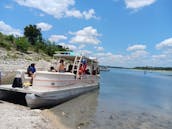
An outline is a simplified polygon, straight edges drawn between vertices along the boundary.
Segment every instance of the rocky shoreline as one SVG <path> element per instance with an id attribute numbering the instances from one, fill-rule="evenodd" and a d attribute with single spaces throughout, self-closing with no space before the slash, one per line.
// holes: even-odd
<path id="1" fill-rule="evenodd" d="M 41 69 L 48 69 L 47 66 L 51 65 L 52 58 L 44 54 L 36 53 L 31 51 L 27 53 L 24 53 L 17 51 L 14 50 L 8 51 L 2 48 L 0 48 L 0 56 L 1 54 L 0 63 L 0 71 L 2 72 L 7 71 L 11 72 L 12 71 L 16 71 L 16 69 L 26 69 L 31 63 L 35 63 L 38 70 Z"/>
<path id="2" fill-rule="evenodd" d="M 0 120 L 0 128 L 3 129 L 58 129 L 57 127 L 53 127 L 53 123 L 41 113 L 44 112 L 39 109 L 32 109 L 32 110 L 27 107 L 10 103 L 4 101 L 0 101 Z"/>

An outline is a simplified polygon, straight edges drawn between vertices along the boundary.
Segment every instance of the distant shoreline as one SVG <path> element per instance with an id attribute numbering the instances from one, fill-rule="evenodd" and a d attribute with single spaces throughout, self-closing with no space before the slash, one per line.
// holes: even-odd
<path id="1" fill-rule="evenodd" d="M 172 73 L 172 67 L 150 67 L 152 66 L 148 67 L 150 66 L 146 67 L 148 66 L 144 67 L 135 67 L 131 68 L 123 67 L 109 66 L 105 66 L 105 67 L 110 68 L 123 69 L 130 69 L 143 70 L 157 71 L 171 71 Z"/>
<path id="2" fill-rule="evenodd" d="M 156 71 L 171 71 L 172 73 L 172 67 L 136 67 L 134 68 L 131 69 L 145 70 Z"/>

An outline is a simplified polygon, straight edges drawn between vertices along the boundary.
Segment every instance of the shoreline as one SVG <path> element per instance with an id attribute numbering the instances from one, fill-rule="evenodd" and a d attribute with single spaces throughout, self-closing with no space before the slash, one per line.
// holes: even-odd
<path id="1" fill-rule="evenodd" d="M 45 112 L 39 109 L 30 109 L 27 107 L 20 105 L 15 104 L 0 100 L 0 124 L 1 122 L 0 128 L 3 129 L 33 129 L 60 129 L 58 128 L 53 126 L 53 125 L 52 121 L 45 116 L 46 115 L 41 112 Z"/>

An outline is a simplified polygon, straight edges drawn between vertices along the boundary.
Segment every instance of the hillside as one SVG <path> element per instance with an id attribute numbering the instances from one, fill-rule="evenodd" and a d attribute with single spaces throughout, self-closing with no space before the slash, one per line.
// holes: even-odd
<path id="1" fill-rule="evenodd" d="M 6 49 L 2 48 L 0 48 L 0 56 L 1 54 L 0 63 L 0 71 L 15 71 L 17 69 L 26 69 L 29 64 L 35 62 L 33 63 L 37 63 L 36 64 L 37 69 L 49 69 L 45 67 L 52 65 L 51 64 L 51 59 L 53 59 L 49 56 L 45 54 L 42 54 L 31 51 L 30 52 L 26 54 L 27 53 L 23 53 L 18 51 L 13 50 L 7 51 Z"/>
<path id="2" fill-rule="evenodd" d="M 48 69 L 47 67 L 51 65 L 52 56 L 55 52 L 56 51 L 61 51 L 68 50 L 67 48 L 63 48 L 63 47 L 59 45 L 55 45 L 55 44 L 48 41 L 46 41 L 36 42 L 33 46 L 28 40 L 28 38 L 24 37 L 15 37 L 12 35 L 3 35 L 1 32 L 0 34 L 0 56 L 1 54 L 0 63 L 0 72 L 5 71 L 14 71 L 17 69 L 26 69 L 29 64 L 34 62 L 36 65 L 37 69 Z"/>

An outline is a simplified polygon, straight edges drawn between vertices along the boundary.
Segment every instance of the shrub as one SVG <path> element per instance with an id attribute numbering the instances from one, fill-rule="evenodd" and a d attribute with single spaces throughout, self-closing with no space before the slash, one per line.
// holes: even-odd
<path id="1" fill-rule="evenodd" d="M 28 49 L 30 45 L 26 38 L 24 37 L 21 37 L 17 38 L 15 42 L 16 44 L 16 49 L 19 51 L 23 52 L 27 52 Z"/>

